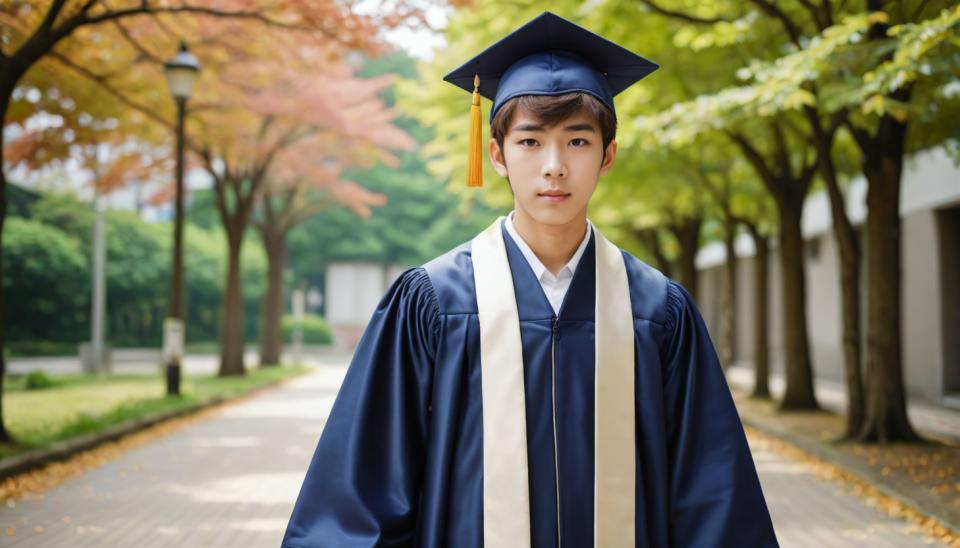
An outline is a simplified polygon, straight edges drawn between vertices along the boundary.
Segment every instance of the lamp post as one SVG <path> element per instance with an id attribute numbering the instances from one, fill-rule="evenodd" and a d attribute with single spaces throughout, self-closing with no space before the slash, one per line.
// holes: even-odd
<path id="1" fill-rule="evenodd" d="M 180 394 L 181 363 L 184 351 L 183 244 L 184 198 L 184 127 L 186 103 L 192 94 L 194 82 L 200 68 L 198 61 L 189 51 L 185 43 L 181 43 L 179 51 L 172 59 L 165 63 L 165 72 L 170 92 L 177 104 L 176 175 L 174 238 L 171 283 L 168 314 L 164 324 L 163 356 L 166 367 L 167 394 L 171 396 Z"/>
<path id="2" fill-rule="evenodd" d="M 108 371 L 108 365 L 105 359 L 105 347 L 104 322 L 106 293 L 105 289 L 105 250 L 104 197 L 98 187 L 100 183 L 100 143 L 93 144 L 94 200 L 95 219 L 94 232 L 94 251 L 92 265 L 93 276 L 91 312 L 91 343 L 89 347 L 89 362 L 84 362 L 84 370 L 91 373 L 104 373 Z"/>

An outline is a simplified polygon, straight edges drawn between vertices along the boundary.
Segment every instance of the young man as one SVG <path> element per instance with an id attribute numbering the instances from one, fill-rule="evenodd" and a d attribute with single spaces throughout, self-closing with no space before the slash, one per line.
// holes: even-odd
<path id="1" fill-rule="evenodd" d="M 777 543 L 743 430 L 707 331 L 689 295 L 679 285 L 610 243 L 586 219 L 587 205 L 600 177 L 611 169 L 617 154 L 613 95 L 655 69 L 656 65 L 551 13 L 542 14 L 445 78 L 461 87 L 492 99 L 490 157 L 498 173 L 510 182 L 516 209 L 468 243 L 402 276 L 384 296 L 357 349 L 310 466 L 284 538 L 284 548 L 395 546 L 452 547 L 773 547 Z"/>

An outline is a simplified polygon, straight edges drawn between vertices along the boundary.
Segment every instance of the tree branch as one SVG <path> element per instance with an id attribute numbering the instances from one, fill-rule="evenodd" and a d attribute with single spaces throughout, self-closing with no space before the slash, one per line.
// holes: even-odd
<path id="1" fill-rule="evenodd" d="M 52 3 L 38 29 L 37 32 L 52 30 L 55 22 L 62 10 L 67 0 L 54 0 Z"/>
<path id="2" fill-rule="evenodd" d="M 846 111 L 842 109 L 835 112 L 830 116 L 828 125 L 825 131 L 830 135 L 834 135 L 838 131 L 839 127 L 843 124 L 847 117 Z"/>
<path id="3" fill-rule="evenodd" d="M 767 164 L 761 153 L 741 134 L 733 131 L 727 131 L 726 133 L 731 140 L 740 148 L 744 155 L 760 177 L 770 188 L 778 188 L 777 184 L 778 179 L 774 173 Z"/>
<path id="4" fill-rule="evenodd" d="M 701 17 L 682 12 L 671 10 L 663 7 L 651 0 L 640 0 L 640 3 L 646 6 L 652 11 L 668 17 L 692 23 L 710 25 L 722 22 L 732 22 L 732 20 L 718 17 Z"/>
<path id="5" fill-rule="evenodd" d="M 725 218 L 730 219 L 729 189 L 728 185 L 724 185 L 722 190 L 714 185 L 707 174 L 703 171 L 702 167 L 695 171 L 696 175 L 701 181 L 703 186 L 722 212 Z"/>
<path id="6" fill-rule="evenodd" d="M 821 32 L 830 26 L 829 19 L 829 11 L 824 18 L 824 12 L 821 10 L 822 6 L 817 6 L 810 0 L 797 0 L 810 14 L 819 31 Z"/>
<path id="7" fill-rule="evenodd" d="M 749 0 L 768 15 L 779 20 L 784 27 L 790 37 L 792 43 L 798 47 L 801 47 L 801 40 L 802 34 L 799 26 L 784 12 L 773 2 L 766 0 Z"/>
<path id="8" fill-rule="evenodd" d="M 54 42 L 66 37 L 79 27 L 97 24 L 131 16 L 147 14 L 180 14 L 184 13 L 225 18 L 237 18 L 257 20 L 267 25 L 289 30 L 312 31 L 320 31 L 334 38 L 328 31 L 286 23 L 274 20 L 257 11 L 235 10 L 223 10 L 201 6 L 186 5 L 163 7 L 151 7 L 148 2 L 143 2 L 136 7 L 104 12 L 95 16 L 89 16 L 83 12 L 78 13 L 53 30 Z"/>
<path id="9" fill-rule="evenodd" d="M 153 110 L 145 106 L 140 104 L 128 97 L 109 82 L 107 78 L 75 63 L 65 56 L 54 50 L 49 53 L 50 56 L 81 75 L 93 81 L 124 104 L 138 111 L 172 131 L 175 129 L 174 125 L 160 116 Z"/>
<path id="10" fill-rule="evenodd" d="M 119 31 L 121 35 L 133 48 L 139 52 L 141 57 L 162 66 L 165 62 L 157 56 L 150 52 L 139 42 L 133 38 L 128 29 L 124 26 L 120 20 L 113 20 L 114 25 Z"/>
<path id="11" fill-rule="evenodd" d="M 926 7 L 930 0 L 922 0 L 911 16 L 909 23 L 910 22 L 916 22 L 918 18 L 922 13 Z"/>
<path id="12" fill-rule="evenodd" d="M 866 151 L 873 147 L 873 139 L 868 132 L 855 126 L 847 115 L 843 120 L 843 125 L 847 128 L 862 151 Z"/>
<path id="13" fill-rule="evenodd" d="M 785 136 L 783 130 L 781 123 L 777 120 L 772 120 L 770 126 L 774 137 L 776 161 L 779 165 L 781 172 L 792 177 L 793 172 Z"/>
<path id="14" fill-rule="evenodd" d="M 216 171 L 213 166 L 212 155 L 208 148 L 198 152 L 204 160 L 206 170 L 214 180 L 213 186 L 215 191 L 216 205 L 224 225 L 229 225 L 232 216 L 228 209 L 224 193 L 225 189 L 225 185 L 223 179 Z"/>
<path id="15" fill-rule="evenodd" d="M 816 152 L 812 161 L 805 166 L 803 168 L 797 181 L 801 187 L 802 191 L 801 196 L 805 196 L 814 176 L 819 168 L 819 163 Z"/>

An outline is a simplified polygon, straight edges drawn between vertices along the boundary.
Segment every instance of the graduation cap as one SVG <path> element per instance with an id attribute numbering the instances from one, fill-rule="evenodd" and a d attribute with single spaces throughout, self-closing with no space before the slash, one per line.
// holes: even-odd
<path id="1" fill-rule="evenodd" d="M 444 80 L 473 93 L 467 182 L 468 186 L 482 186 L 481 157 L 480 96 L 494 101 L 490 116 L 491 122 L 500 108 L 512 98 L 524 95 L 559 95 L 575 92 L 584 92 L 593 96 L 615 113 L 613 97 L 634 83 L 657 69 L 658 65 L 586 29 L 550 12 L 546 11 L 505 37 L 445 76 Z"/>

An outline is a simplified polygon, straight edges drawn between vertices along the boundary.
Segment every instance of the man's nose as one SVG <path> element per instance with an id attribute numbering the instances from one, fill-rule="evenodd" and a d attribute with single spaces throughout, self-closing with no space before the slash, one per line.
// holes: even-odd
<path id="1" fill-rule="evenodd" d="M 545 160 L 540 174 L 545 177 L 565 177 L 567 172 L 563 155 L 559 147 L 553 146 L 548 146 L 546 152 Z"/>

